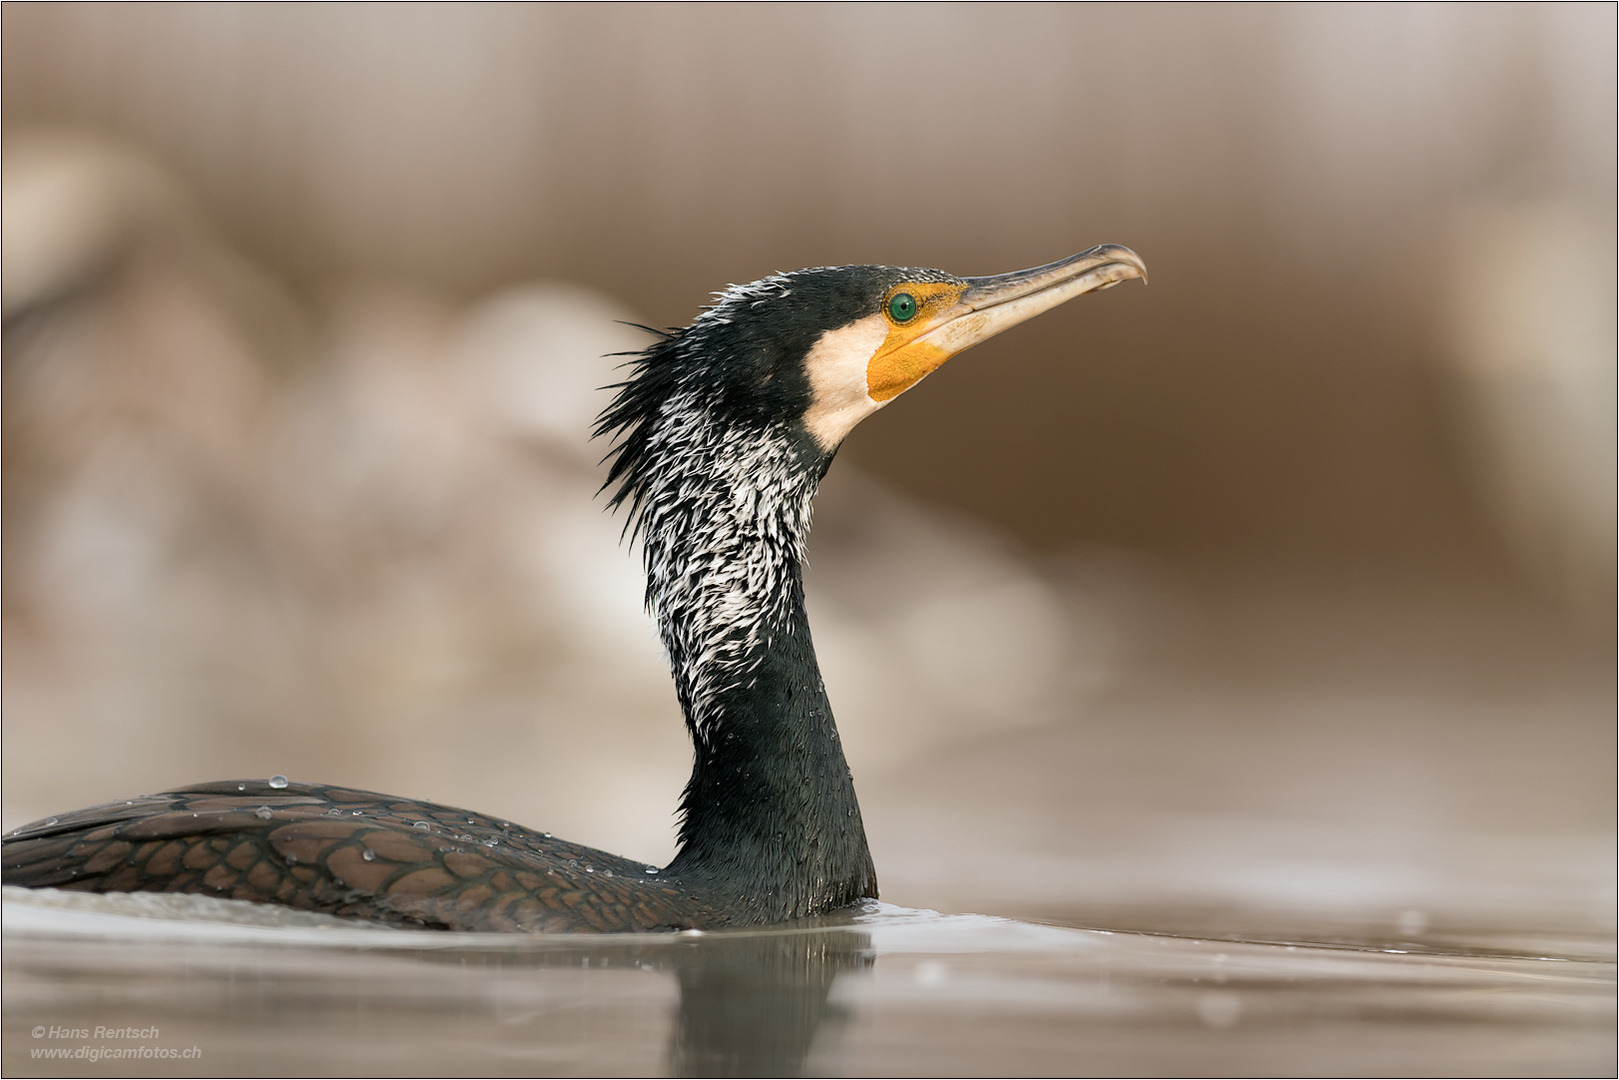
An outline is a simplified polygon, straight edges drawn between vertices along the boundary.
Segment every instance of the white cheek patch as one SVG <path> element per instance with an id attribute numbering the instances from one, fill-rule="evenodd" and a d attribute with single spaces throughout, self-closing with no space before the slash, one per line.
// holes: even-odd
<path id="1" fill-rule="evenodd" d="M 812 393 L 812 402 L 804 417 L 805 425 L 824 450 L 834 450 L 854 426 L 887 403 L 872 400 L 868 391 L 868 364 L 889 335 L 887 319 L 877 313 L 823 334 L 807 354 L 805 362 Z"/>

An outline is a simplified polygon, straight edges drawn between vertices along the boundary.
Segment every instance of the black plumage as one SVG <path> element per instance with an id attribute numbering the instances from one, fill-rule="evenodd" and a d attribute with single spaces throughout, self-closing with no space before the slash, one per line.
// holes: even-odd
<path id="1" fill-rule="evenodd" d="M 805 615 L 801 568 L 813 496 L 847 429 L 960 350 L 1073 295 L 1145 274 L 1128 250 L 1105 245 L 1056 264 L 999 278 L 959 279 L 938 271 L 874 266 L 807 269 L 728 289 L 687 328 L 669 331 L 629 362 L 629 375 L 598 423 L 597 435 L 614 439 L 607 488 L 643 547 L 649 607 L 656 616 L 694 748 L 694 768 L 680 805 L 679 853 L 667 868 L 649 867 L 467 811 L 349 789 L 280 780 L 213 783 L 76 812 L 26 826 L 5 837 L 0 862 L 6 884 L 83 890 L 197 892 L 400 924 L 457 930 L 644 931 L 761 924 L 821 914 L 877 895 L 876 873 Z"/>

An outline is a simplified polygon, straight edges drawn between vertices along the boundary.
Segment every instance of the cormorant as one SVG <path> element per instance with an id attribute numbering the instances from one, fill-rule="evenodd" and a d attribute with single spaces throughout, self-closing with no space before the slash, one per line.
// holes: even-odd
<path id="1" fill-rule="evenodd" d="M 999 276 L 963 279 L 935 270 L 866 265 L 805 269 L 729 288 L 687 328 L 669 331 L 630 362 L 631 373 L 598 421 L 597 436 L 611 436 L 610 505 L 628 507 L 627 532 L 642 539 L 649 609 L 656 615 L 695 752 L 693 772 L 680 804 L 679 852 L 668 867 L 652 867 L 463 810 L 333 786 L 259 780 L 210 783 L 44 819 L 6 835 L 0 860 L 6 884 L 79 890 L 195 892 L 417 927 L 486 931 L 647 931 L 763 924 L 822 914 L 877 895 L 877 882 L 853 786 L 815 656 L 805 612 L 801 570 L 814 495 L 842 440 L 855 425 L 938 368 L 948 357 L 1073 297 L 1146 275 L 1142 261 L 1126 247 L 1103 245 L 1046 266 Z"/>

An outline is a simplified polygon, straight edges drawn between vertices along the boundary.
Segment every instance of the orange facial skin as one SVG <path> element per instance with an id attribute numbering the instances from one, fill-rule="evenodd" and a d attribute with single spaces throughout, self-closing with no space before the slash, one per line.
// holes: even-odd
<path id="1" fill-rule="evenodd" d="M 899 395 L 943 364 L 953 353 L 920 338 L 959 313 L 956 309 L 964 287 L 958 284 L 923 282 L 896 284 L 884 298 L 882 310 L 889 325 L 888 336 L 867 364 L 867 391 L 873 401 L 885 402 Z M 888 313 L 888 304 L 893 295 L 904 292 L 914 297 L 918 306 L 918 314 L 904 323 L 898 323 Z"/>

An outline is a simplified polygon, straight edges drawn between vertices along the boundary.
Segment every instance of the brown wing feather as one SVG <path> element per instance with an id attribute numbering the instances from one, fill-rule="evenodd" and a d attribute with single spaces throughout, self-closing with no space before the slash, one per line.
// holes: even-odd
<path id="1" fill-rule="evenodd" d="M 193 892 L 418 927 L 474 931 L 644 931 L 718 926 L 727 921 L 700 896 L 640 864 L 459 809 L 326 785 L 298 784 L 272 788 L 263 781 L 227 781 L 100 806 L 25 826 L 5 837 L 0 862 L 5 884 L 102 892 L 143 891 Z"/>

